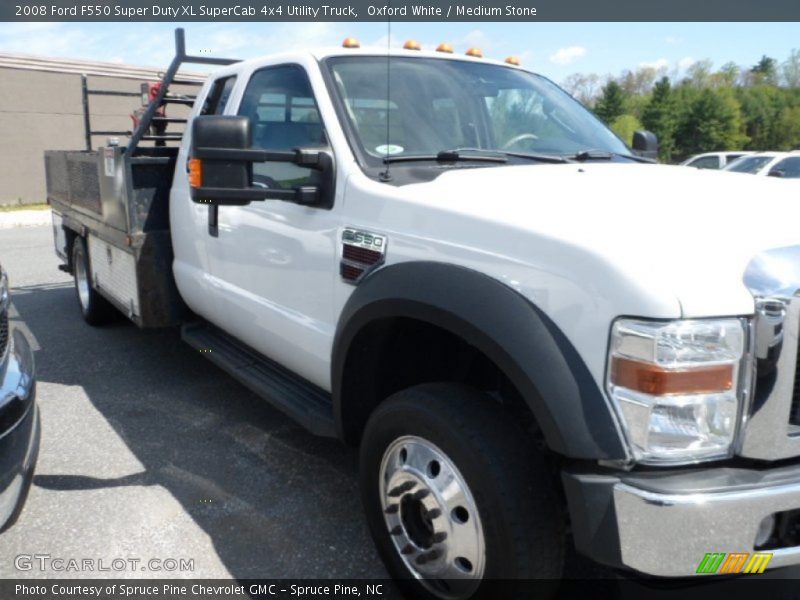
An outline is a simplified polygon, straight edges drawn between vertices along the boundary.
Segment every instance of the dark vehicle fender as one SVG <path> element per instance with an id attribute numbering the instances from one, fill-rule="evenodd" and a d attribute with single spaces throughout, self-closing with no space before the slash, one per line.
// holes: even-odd
<path id="1" fill-rule="evenodd" d="M 340 316 L 333 348 L 332 373 L 333 408 L 339 435 L 346 440 L 350 437 L 347 427 L 347 407 L 343 398 L 344 370 L 352 342 L 361 329 L 376 320 L 404 317 L 430 323 L 456 335 L 485 354 L 517 388 L 532 412 L 550 449 L 565 456 L 581 459 L 624 459 L 626 453 L 608 404 L 579 354 L 555 324 L 540 310 L 516 291 L 497 280 L 468 268 L 433 262 L 408 262 L 385 267 L 367 278 L 353 291 Z"/>

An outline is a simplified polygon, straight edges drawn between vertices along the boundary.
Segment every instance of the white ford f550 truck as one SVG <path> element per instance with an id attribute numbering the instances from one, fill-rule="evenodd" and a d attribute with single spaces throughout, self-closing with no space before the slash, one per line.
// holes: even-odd
<path id="1" fill-rule="evenodd" d="M 800 377 L 797 370 L 800 321 L 800 203 L 781 182 L 649 164 L 555 84 L 515 64 L 413 49 L 370 51 L 347 40 L 344 48 L 283 54 L 242 62 L 186 56 L 178 31 L 178 54 L 126 146 L 108 145 L 96 151 L 48 152 L 45 159 L 57 252 L 74 277 L 80 308 L 89 324 L 99 324 L 115 309 L 145 328 L 179 325 L 188 344 L 313 432 L 360 446 L 360 479 L 367 522 L 386 567 L 410 592 L 442 598 L 468 598 L 492 579 L 560 577 L 567 545 L 603 564 L 656 576 L 694 575 L 707 552 L 766 554 L 770 568 L 800 563 Z M 169 91 L 184 61 L 223 63 L 200 88 L 183 134 L 165 133 L 163 103 L 192 101 Z M 653 138 L 644 132 L 633 146 L 652 152 Z"/>

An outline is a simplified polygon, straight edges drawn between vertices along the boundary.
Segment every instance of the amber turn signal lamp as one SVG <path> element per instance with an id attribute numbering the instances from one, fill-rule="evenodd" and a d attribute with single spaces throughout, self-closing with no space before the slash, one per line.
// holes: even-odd
<path id="1" fill-rule="evenodd" d="M 188 178 L 189 184 L 192 188 L 198 188 L 202 187 L 203 174 L 202 169 L 202 163 L 200 159 L 194 158 L 190 159 L 188 164 L 189 172 Z"/>
<path id="2" fill-rule="evenodd" d="M 677 370 L 669 370 L 653 364 L 614 356 L 611 367 L 611 380 L 614 385 L 654 396 L 713 393 L 725 392 L 733 389 L 734 369 L 732 365 L 719 365 Z"/>
<path id="3" fill-rule="evenodd" d="M 475 47 L 471 47 L 473 48 L 469 48 L 466 52 L 466 55 L 469 56 L 478 58 L 482 58 L 483 54 L 480 48 Z"/>
<path id="4" fill-rule="evenodd" d="M 452 45 L 448 43 L 441 43 L 437 46 L 436 51 L 438 52 L 449 53 L 453 54 L 454 50 Z"/>
<path id="5" fill-rule="evenodd" d="M 353 37 L 346 37 L 341 45 L 345 48 L 360 48 L 360 44 L 359 40 Z"/>
<path id="6" fill-rule="evenodd" d="M 407 50 L 421 50 L 421 44 L 415 40 L 409 40 L 404 43 L 403 48 Z"/>
<path id="7" fill-rule="evenodd" d="M 515 66 L 520 66 L 521 62 L 519 58 L 515 56 L 510 56 L 505 59 L 505 63 Z"/>

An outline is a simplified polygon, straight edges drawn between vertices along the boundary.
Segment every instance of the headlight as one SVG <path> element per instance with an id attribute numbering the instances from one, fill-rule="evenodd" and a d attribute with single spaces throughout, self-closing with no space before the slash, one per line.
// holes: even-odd
<path id="1" fill-rule="evenodd" d="M 622 419 L 636 461 L 653 464 L 676 464 L 730 457 L 739 419 L 741 399 L 747 384 L 740 375 L 746 347 L 746 320 L 729 318 L 662 322 L 621 319 L 613 323 L 607 380 L 609 393 Z"/>

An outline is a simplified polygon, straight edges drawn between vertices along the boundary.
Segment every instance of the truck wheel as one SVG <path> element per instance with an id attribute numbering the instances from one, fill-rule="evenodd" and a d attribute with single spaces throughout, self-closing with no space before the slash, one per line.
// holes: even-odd
<path id="1" fill-rule="evenodd" d="M 367 423 L 360 450 L 360 488 L 371 534 L 390 573 L 411 597 L 454 599 L 488 595 L 492 580 L 559 578 L 562 573 L 565 541 L 564 528 L 555 488 L 543 456 L 536 450 L 531 437 L 490 398 L 468 386 L 444 383 L 418 385 L 393 395 L 376 409 Z"/>
<path id="2" fill-rule="evenodd" d="M 72 251 L 72 260 L 75 290 L 81 312 L 85 321 L 89 324 L 95 326 L 110 322 L 114 317 L 114 307 L 94 289 L 92 282 L 88 251 L 84 239 L 76 236 Z"/>

